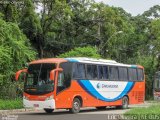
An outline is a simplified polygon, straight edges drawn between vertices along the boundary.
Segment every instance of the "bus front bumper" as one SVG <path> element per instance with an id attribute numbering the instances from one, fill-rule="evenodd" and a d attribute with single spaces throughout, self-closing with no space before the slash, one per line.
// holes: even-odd
<path id="1" fill-rule="evenodd" d="M 55 100 L 53 99 L 42 101 L 31 101 L 23 98 L 23 104 L 25 108 L 31 108 L 42 109 L 46 108 L 51 109 L 55 109 Z"/>

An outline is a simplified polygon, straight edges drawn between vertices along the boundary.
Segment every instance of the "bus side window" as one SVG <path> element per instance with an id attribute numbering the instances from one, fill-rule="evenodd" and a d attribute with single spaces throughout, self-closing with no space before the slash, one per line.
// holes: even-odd
<path id="1" fill-rule="evenodd" d="M 137 69 L 135 68 L 130 68 L 128 69 L 129 75 L 129 81 L 137 81 L 138 78 L 137 73 Z"/>
<path id="2" fill-rule="evenodd" d="M 99 79 L 104 79 L 104 75 L 103 66 L 98 66 L 98 71 Z"/>
<path id="3" fill-rule="evenodd" d="M 58 85 L 56 86 L 61 87 L 65 87 L 64 80 L 64 74 L 62 72 L 58 74 Z"/>
<path id="4" fill-rule="evenodd" d="M 119 79 L 118 76 L 118 67 L 113 66 L 109 66 L 109 72 L 110 80 L 118 80 Z"/>
<path id="5" fill-rule="evenodd" d="M 122 81 L 128 81 L 128 72 L 127 68 L 123 67 L 120 67 L 118 68 L 119 72 L 119 80 Z"/>
<path id="6" fill-rule="evenodd" d="M 77 63 L 79 64 L 75 64 L 73 68 L 73 78 L 77 79 L 75 78 L 84 79 L 85 79 L 85 64 L 83 64 Z"/>
<path id="7" fill-rule="evenodd" d="M 90 79 L 97 79 L 98 75 L 97 72 L 98 74 L 97 69 L 97 65 L 87 65 L 87 78 Z"/>
<path id="8" fill-rule="evenodd" d="M 139 68 L 137 69 L 138 75 L 138 81 L 143 81 L 144 77 L 143 70 Z"/>
<path id="9" fill-rule="evenodd" d="M 103 66 L 104 75 L 104 79 L 108 80 L 109 78 L 109 73 L 108 66 Z"/>

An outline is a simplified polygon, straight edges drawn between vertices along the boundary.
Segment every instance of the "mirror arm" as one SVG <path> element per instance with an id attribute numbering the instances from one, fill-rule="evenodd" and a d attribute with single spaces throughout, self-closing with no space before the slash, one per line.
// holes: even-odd
<path id="1" fill-rule="evenodd" d="M 50 73 L 50 80 L 53 80 L 55 75 L 53 74 L 55 74 L 55 70 L 52 70 Z"/>
<path id="2" fill-rule="evenodd" d="M 64 70 L 62 68 L 58 68 L 53 70 L 50 72 L 50 80 L 54 80 L 55 79 L 55 75 L 56 71 L 58 71 L 62 72 Z"/>
<path id="3" fill-rule="evenodd" d="M 19 76 L 22 72 L 27 73 L 28 72 L 27 69 L 22 69 L 24 70 L 19 70 L 17 73 L 16 71 L 15 80 L 18 81 Z"/>

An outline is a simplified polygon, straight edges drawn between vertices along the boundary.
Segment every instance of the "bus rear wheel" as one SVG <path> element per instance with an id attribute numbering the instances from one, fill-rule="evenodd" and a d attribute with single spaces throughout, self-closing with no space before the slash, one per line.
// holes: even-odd
<path id="1" fill-rule="evenodd" d="M 124 96 L 122 99 L 122 105 L 121 106 L 117 106 L 116 108 L 121 109 L 127 109 L 129 104 L 129 100 L 127 96 Z"/>
<path id="2" fill-rule="evenodd" d="M 81 105 L 81 101 L 77 98 L 76 98 L 73 100 L 72 107 L 73 108 L 69 109 L 71 113 L 75 113 L 73 114 L 78 113 L 79 113 Z"/>
<path id="3" fill-rule="evenodd" d="M 50 109 L 46 108 L 43 110 L 47 113 L 51 113 L 55 110 L 54 109 Z"/>
<path id="4" fill-rule="evenodd" d="M 127 109 L 129 104 L 129 101 L 127 96 L 124 96 L 122 99 L 122 109 Z"/>

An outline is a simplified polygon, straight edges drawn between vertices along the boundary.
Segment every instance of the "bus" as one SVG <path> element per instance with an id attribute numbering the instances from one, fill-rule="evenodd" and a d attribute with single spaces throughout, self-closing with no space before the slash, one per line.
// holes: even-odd
<path id="1" fill-rule="evenodd" d="M 78 113 L 82 107 L 94 107 L 98 109 L 104 109 L 109 106 L 115 106 L 119 108 L 127 109 L 129 104 L 140 104 L 144 102 L 145 91 L 145 87 L 144 68 L 139 65 L 131 65 L 119 63 L 113 60 L 96 59 L 90 58 L 76 57 L 78 58 L 50 58 L 37 60 L 30 62 L 28 68 L 20 70 L 16 73 L 15 79 L 18 80 L 21 73 L 25 73 L 24 86 L 23 100 L 23 104 L 25 108 L 35 108 L 44 109 L 45 112 L 50 113 L 55 109 L 66 109 L 73 113 Z"/>
<path id="2" fill-rule="evenodd" d="M 160 71 L 156 72 L 155 74 L 153 86 L 153 92 L 154 100 L 160 100 Z"/>

